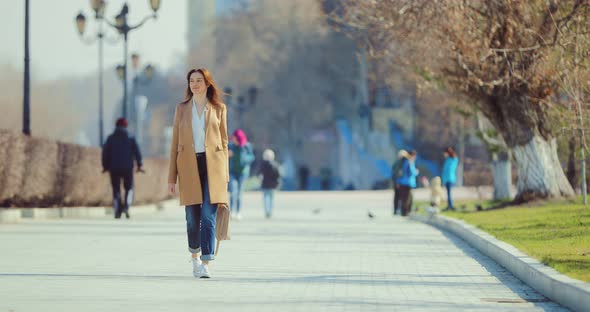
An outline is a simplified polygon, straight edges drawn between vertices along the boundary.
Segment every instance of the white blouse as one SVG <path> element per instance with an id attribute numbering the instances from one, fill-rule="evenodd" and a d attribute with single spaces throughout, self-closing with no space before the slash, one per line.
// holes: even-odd
<path id="1" fill-rule="evenodd" d="M 198 113 L 196 104 L 193 97 L 192 104 L 192 128 L 195 153 L 205 152 L 205 126 L 206 118 L 205 118 L 208 108 L 206 104 L 201 117 Z"/>

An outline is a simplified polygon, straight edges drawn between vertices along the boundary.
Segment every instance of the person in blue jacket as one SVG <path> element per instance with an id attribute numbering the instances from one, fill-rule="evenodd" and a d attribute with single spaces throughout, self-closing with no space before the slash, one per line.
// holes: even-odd
<path id="1" fill-rule="evenodd" d="M 444 150 L 445 163 L 444 163 L 442 173 L 442 183 L 447 188 L 447 193 L 448 207 L 444 210 L 455 210 L 455 209 L 452 197 L 452 188 L 456 182 L 456 171 L 458 166 L 459 160 L 453 148 L 449 147 Z"/>
<path id="2" fill-rule="evenodd" d="M 411 199 L 412 197 L 411 190 L 416 187 L 416 178 L 418 174 L 418 171 L 415 165 L 414 156 L 410 155 L 405 155 L 402 159 L 402 171 L 401 176 L 397 178 L 398 191 L 400 192 L 401 210 L 402 216 L 406 216 L 409 214 L 411 206 Z"/>

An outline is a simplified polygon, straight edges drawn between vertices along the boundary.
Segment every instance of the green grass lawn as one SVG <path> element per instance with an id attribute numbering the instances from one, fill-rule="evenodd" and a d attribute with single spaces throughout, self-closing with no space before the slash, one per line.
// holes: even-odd
<path id="1" fill-rule="evenodd" d="M 443 212 L 444 215 L 463 220 L 491 234 L 497 238 L 508 243 L 545 264 L 570 277 L 590 282 L 590 206 L 567 202 L 557 202 L 537 203 L 533 205 L 517 206 L 511 206 L 499 209 L 487 209 L 497 204 L 493 202 L 460 202 L 455 206 L 464 208 L 457 212 Z M 475 204 L 482 204 L 484 211 L 475 211 Z"/>

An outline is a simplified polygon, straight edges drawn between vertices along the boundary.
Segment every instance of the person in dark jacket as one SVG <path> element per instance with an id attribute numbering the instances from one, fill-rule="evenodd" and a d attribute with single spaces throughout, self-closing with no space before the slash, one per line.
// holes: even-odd
<path id="1" fill-rule="evenodd" d="M 102 160 L 103 172 L 109 172 L 110 176 L 113 194 L 113 202 L 115 218 L 120 218 L 122 213 L 129 219 L 129 207 L 132 203 L 133 197 L 133 177 L 134 159 L 137 164 L 137 172 L 143 172 L 142 165 L 142 158 L 139 148 L 135 139 L 129 135 L 126 128 L 127 124 L 126 118 L 119 118 L 116 122 L 116 129 L 107 139 L 103 147 L 102 154 Z M 125 192 L 125 196 L 123 200 L 121 197 L 120 184 L 122 179 Z"/>
<path id="2" fill-rule="evenodd" d="M 307 190 L 308 188 L 309 169 L 306 165 L 301 165 L 298 170 L 299 182 L 299 189 L 302 190 Z"/>
<path id="3" fill-rule="evenodd" d="M 261 188 L 263 192 L 263 197 L 265 213 L 266 218 L 271 218 L 274 206 L 274 191 L 279 188 L 281 175 L 279 165 L 275 161 L 275 155 L 273 151 L 267 148 L 263 153 L 263 161 L 261 165 L 259 173 L 262 177 Z"/>

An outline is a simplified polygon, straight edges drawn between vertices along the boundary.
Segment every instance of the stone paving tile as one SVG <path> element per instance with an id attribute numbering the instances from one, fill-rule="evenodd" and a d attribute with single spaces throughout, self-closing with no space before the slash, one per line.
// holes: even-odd
<path id="1" fill-rule="evenodd" d="M 0 224 L 0 311 L 192 311 L 203 309 L 214 311 L 525 311 L 567 311 L 525 285 L 487 257 L 481 254 L 456 237 L 420 223 L 390 216 L 391 194 L 383 192 L 312 192 L 308 193 L 278 193 L 274 219 L 264 220 L 260 193 L 250 193 L 245 196 L 244 220 L 232 223 L 232 241 L 222 242 L 219 257 L 211 266 L 213 280 L 199 280 L 192 277 L 187 249 L 183 208 L 171 209 L 155 214 L 137 214 L 130 220 L 112 220 L 107 218 L 30 221 L 14 225 Z M 378 216 L 372 220 L 366 216 L 369 209 Z"/>

